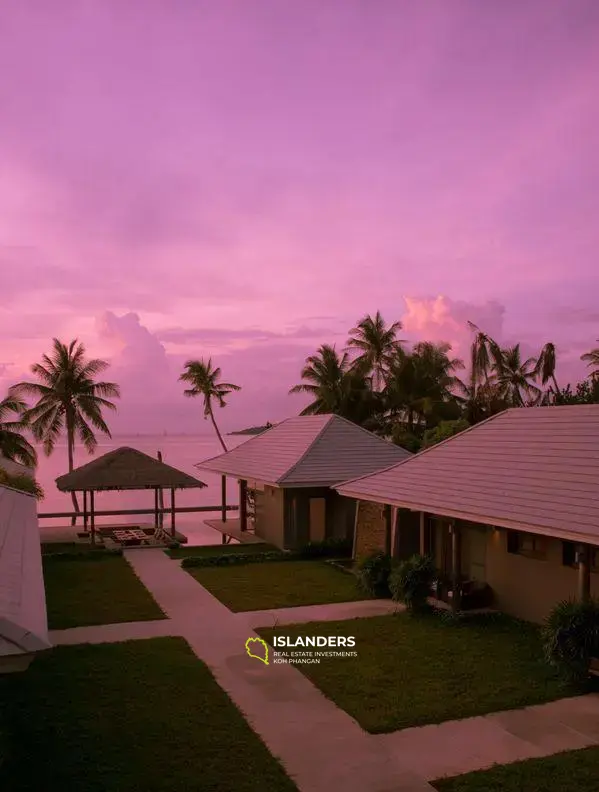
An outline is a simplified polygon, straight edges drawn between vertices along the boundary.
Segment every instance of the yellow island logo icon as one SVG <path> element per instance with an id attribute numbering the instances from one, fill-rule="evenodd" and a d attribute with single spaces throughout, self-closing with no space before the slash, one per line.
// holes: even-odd
<path id="1" fill-rule="evenodd" d="M 246 651 L 249 656 L 262 662 L 266 665 L 269 665 L 269 648 L 267 643 L 263 639 L 250 637 L 246 640 L 245 645 Z"/>

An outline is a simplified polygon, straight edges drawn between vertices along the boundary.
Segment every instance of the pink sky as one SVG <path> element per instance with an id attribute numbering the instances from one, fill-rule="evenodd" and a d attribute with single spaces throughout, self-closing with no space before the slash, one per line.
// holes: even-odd
<path id="1" fill-rule="evenodd" d="M 491 2 L 452 0 L 210 1 L 41 1 L 0 4 L 0 388 L 20 378 L 54 337 L 83 339 L 91 353 L 109 357 L 124 393 L 116 430 L 204 429 L 199 407 L 183 400 L 177 377 L 186 358 L 212 355 L 228 378 L 244 387 L 222 414 L 226 428 L 279 419 L 298 410 L 299 402 L 285 394 L 298 380 L 303 359 L 323 342 L 344 343 L 347 331 L 362 314 L 380 309 L 388 320 L 401 318 L 408 339 L 449 340 L 460 355 L 467 351 L 466 319 L 474 320 L 503 342 L 522 340 L 531 352 L 550 339 L 558 345 L 562 381 L 586 374 L 578 358 L 599 336 L 597 253 L 599 249 L 599 4 L 594 0 Z"/>

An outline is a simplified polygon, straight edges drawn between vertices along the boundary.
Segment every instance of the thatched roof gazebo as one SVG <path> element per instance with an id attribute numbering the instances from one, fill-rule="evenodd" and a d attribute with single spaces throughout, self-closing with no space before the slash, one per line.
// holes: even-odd
<path id="1" fill-rule="evenodd" d="M 137 490 L 153 489 L 155 494 L 155 527 L 159 525 L 159 493 L 164 489 L 169 489 L 171 494 L 171 535 L 175 536 L 175 489 L 205 488 L 205 483 L 136 449 L 128 447 L 121 447 L 97 458 L 56 479 L 57 488 L 63 492 L 83 492 L 83 514 L 85 527 L 89 515 L 92 543 L 95 538 L 95 493 L 102 491 Z M 88 514 L 87 503 L 88 492 L 90 500 L 90 508 Z"/>

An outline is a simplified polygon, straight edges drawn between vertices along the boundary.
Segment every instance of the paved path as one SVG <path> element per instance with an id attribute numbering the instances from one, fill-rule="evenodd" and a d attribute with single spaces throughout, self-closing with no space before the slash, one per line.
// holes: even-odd
<path id="1" fill-rule="evenodd" d="M 551 703 L 380 735 L 371 735 L 318 691 L 297 668 L 289 665 L 264 665 L 248 657 L 243 646 L 255 627 L 272 625 L 275 617 L 279 625 L 369 616 L 392 611 L 396 608 L 385 600 L 238 613 L 232 613 L 161 550 L 124 551 L 127 559 L 169 618 L 164 620 L 84 627 L 50 632 L 53 644 L 100 643 L 171 635 L 183 636 L 206 664 L 274 755 L 279 758 L 302 792 L 329 792 L 333 784 L 350 792 L 431 792 L 427 781 L 563 751 L 599 745 L 599 694 L 559 700 Z"/>
<path id="2" fill-rule="evenodd" d="M 584 696 L 564 699 L 546 704 L 423 727 L 408 729 L 376 737 L 392 755 L 400 756 L 403 763 L 429 780 L 455 775 L 486 768 L 496 764 L 505 764 L 531 758 L 540 757 L 599 744 L 599 693 Z"/>
<path id="3" fill-rule="evenodd" d="M 254 634 L 245 622 L 234 615 L 161 550 L 127 550 L 124 554 L 137 574 L 172 621 L 177 633 L 184 636 L 194 651 L 210 668 L 218 682 L 237 705 L 273 754 L 279 759 L 302 792 L 329 792 L 333 789 L 342 789 L 348 792 L 430 792 L 430 785 L 402 765 L 396 752 L 390 753 L 382 741 L 364 732 L 356 722 L 324 696 L 299 670 L 291 665 L 265 665 L 249 657 L 245 650 L 245 641 Z"/>
<path id="4" fill-rule="evenodd" d="M 364 601 L 305 606 L 235 613 L 235 617 L 243 621 L 252 628 L 268 627 L 304 623 L 316 621 L 332 621 L 375 616 L 389 614 L 404 610 L 402 605 L 386 600 L 367 600 Z"/>

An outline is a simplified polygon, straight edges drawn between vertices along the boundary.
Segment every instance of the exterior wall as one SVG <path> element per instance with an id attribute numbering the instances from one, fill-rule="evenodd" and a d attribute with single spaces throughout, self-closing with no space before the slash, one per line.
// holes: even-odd
<path id="1" fill-rule="evenodd" d="M 262 490 L 256 490 L 255 499 L 255 535 L 280 548 L 284 548 L 284 490 L 266 484 Z"/>
<path id="2" fill-rule="evenodd" d="M 357 509 L 356 532 L 354 548 L 354 558 L 360 558 L 375 552 L 384 550 L 385 546 L 386 527 L 385 508 L 382 504 L 366 501 L 359 501 Z"/>
<path id="3" fill-rule="evenodd" d="M 562 543 L 558 539 L 546 538 L 546 557 L 542 559 L 532 558 L 523 555 L 507 553 L 507 532 L 500 529 L 490 532 L 487 548 L 487 581 L 494 591 L 496 598 L 496 605 L 500 610 L 523 619 L 535 622 L 543 621 L 555 605 L 562 600 L 576 598 L 577 590 L 578 570 L 562 564 Z M 599 574 L 591 572 L 591 597 L 599 597 Z"/>

